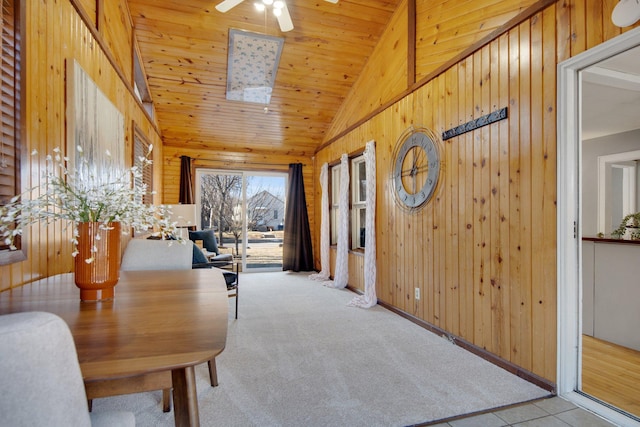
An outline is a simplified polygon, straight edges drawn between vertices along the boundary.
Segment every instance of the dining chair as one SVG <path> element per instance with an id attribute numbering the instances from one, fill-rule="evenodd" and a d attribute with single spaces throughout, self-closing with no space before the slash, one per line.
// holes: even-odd
<path id="1" fill-rule="evenodd" d="M 221 253 L 217 239 L 212 229 L 205 230 L 195 230 L 189 231 L 189 239 L 195 243 L 202 242 L 202 249 L 207 252 L 204 253 L 210 261 L 218 261 L 220 262 L 233 260 L 233 255 L 228 253 Z"/>
<path id="2" fill-rule="evenodd" d="M 125 271 L 146 270 L 185 270 L 195 268 L 203 268 L 195 266 L 194 261 L 194 257 L 200 249 L 195 246 L 192 241 L 186 241 L 180 242 L 168 240 L 150 239 L 131 239 L 127 245 L 124 252 L 121 264 L 121 270 Z M 218 385 L 217 370 L 214 357 L 208 361 L 209 374 L 211 386 L 214 387 Z M 170 409 L 170 402 L 168 390 L 163 390 L 163 410 L 167 413 Z"/>
<path id="3" fill-rule="evenodd" d="M 196 232 L 189 232 L 190 239 L 194 242 L 203 238 L 205 247 L 212 248 L 209 253 L 216 254 L 215 256 L 207 256 L 198 246 L 194 246 L 193 251 L 193 261 L 192 268 L 219 268 L 225 270 L 223 273 L 227 287 L 228 295 L 229 298 L 235 297 L 235 319 L 238 319 L 238 302 L 239 298 L 238 294 L 239 280 L 239 263 L 235 262 L 231 254 L 220 254 L 217 252 L 217 245 L 211 247 L 211 243 L 207 243 L 207 237 L 203 234 Z M 215 241 L 215 237 L 211 230 L 211 236 Z"/>
<path id="4" fill-rule="evenodd" d="M 116 427 L 135 426 L 135 417 L 132 412 L 118 411 L 110 411 L 90 413 L 86 396 L 86 392 L 75 346 L 72 335 L 65 321 L 58 316 L 51 313 L 39 312 L 22 312 L 0 316 L 0 378 L 2 378 L 2 397 L 0 401 L 0 424 L 10 426 L 109 426 Z"/>

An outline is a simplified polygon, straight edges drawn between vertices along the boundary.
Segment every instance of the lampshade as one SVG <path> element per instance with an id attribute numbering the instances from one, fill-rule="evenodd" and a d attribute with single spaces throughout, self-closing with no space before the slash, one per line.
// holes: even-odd
<path id="1" fill-rule="evenodd" d="M 169 220 L 176 223 L 176 227 L 197 227 L 197 208 L 195 204 L 179 204 L 177 205 L 169 205 L 169 209 L 170 209 L 172 213 Z"/>

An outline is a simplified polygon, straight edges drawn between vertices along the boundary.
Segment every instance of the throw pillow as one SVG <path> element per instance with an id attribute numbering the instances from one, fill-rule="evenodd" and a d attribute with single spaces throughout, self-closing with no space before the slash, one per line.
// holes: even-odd
<path id="1" fill-rule="evenodd" d="M 208 251 L 213 253 L 220 254 L 217 245 L 217 241 L 213 230 L 201 230 L 197 231 L 189 231 L 189 239 L 195 242 L 202 239 L 204 248 Z"/>
<path id="2" fill-rule="evenodd" d="M 206 257 L 200 248 L 194 244 L 193 249 L 192 264 L 206 264 L 208 261 Z"/>

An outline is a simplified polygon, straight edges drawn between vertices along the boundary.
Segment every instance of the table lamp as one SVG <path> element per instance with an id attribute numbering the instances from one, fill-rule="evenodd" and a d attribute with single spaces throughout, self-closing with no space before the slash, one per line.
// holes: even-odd
<path id="1" fill-rule="evenodd" d="M 188 239 L 188 233 L 187 236 L 184 230 L 196 230 L 197 226 L 197 206 L 194 204 L 178 204 L 168 206 L 172 213 L 169 218 L 170 221 L 175 222 L 180 236 L 183 239 Z"/>

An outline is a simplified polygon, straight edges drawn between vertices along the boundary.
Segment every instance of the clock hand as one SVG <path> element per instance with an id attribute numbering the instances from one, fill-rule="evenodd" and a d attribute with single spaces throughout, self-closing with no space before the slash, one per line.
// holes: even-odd
<path id="1" fill-rule="evenodd" d="M 406 169 L 401 171 L 401 176 L 412 176 L 413 170 L 413 168 L 409 169 Z"/>
<path id="2" fill-rule="evenodd" d="M 424 164 L 423 166 L 416 168 L 416 173 L 418 172 L 427 171 L 429 170 L 429 166 L 428 164 Z"/>

